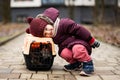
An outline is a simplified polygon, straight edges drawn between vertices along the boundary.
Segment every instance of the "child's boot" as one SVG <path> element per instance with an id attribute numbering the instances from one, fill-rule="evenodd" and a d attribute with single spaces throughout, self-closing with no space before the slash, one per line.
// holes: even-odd
<path id="1" fill-rule="evenodd" d="M 80 73 L 81 76 L 88 76 L 94 72 L 94 70 L 93 61 L 91 60 L 92 61 L 84 62 L 83 63 L 82 71 Z"/>
<path id="2" fill-rule="evenodd" d="M 69 71 L 80 70 L 82 66 L 81 63 L 82 62 L 77 62 L 79 61 L 76 62 L 71 64 L 65 65 L 64 66 L 64 70 Z"/>

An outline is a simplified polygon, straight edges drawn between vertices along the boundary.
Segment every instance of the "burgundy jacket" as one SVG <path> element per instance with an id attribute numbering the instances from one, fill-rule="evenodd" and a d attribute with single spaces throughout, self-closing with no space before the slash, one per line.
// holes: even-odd
<path id="1" fill-rule="evenodd" d="M 85 46 L 90 56 L 92 49 L 89 43 L 89 41 L 90 41 L 92 37 L 89 31 L 87 30 L 83 27 L 78 24 L 77 24 L 72 20 L 68 18 L 64 18 L 60 20 L 58 28 L 56 35 L 53 39 L 54 43 L 58 45 L 59 49 L 59 52 L 58 52 L 60 56 L 61 51 L 65 48 L 67 48 L 71 49 L 73 45 L 77 44 L 81 44 L 81 45 Z"/>

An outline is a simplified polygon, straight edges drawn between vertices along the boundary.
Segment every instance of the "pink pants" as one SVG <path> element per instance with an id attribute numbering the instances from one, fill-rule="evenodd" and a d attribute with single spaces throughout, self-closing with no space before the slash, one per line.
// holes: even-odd
<path id="1" fill-rule="evenodd" d="M 83 45 L 77 44 L 73 46 L 72 50 L 68 49 L 69 48 L 64 48 L 62 51 L 60 56 L 68 62 L 71 63 L 73 63 L 77 61 L 84 62 L 92 60 L 91 59 L 90 55 L 88 55 L 88 53 L 86 49 Z"/>

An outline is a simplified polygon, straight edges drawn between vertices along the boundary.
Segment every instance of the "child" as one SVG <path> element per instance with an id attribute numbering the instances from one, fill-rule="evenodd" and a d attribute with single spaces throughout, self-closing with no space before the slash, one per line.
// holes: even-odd
<path id="1" fill-rule="evenodd" d="M 27 20 L 30 25 L 30 26 L 26 31 L 27 33 L 25 37 L 24 42 L 23 50 L 24 54 L 28 55 L 30 50 L 29 51 L 30 47 L 30 44 L 34 41 L 43 43 L 47 43 L 48 42 L 52 44 L 52 55 L 55 56 L 56 54 L 53 40 L 52 39 L 51 37 L 50 39 L 50 34 L 46 34 L 45 30 L 44 33 L 44 37 L 40 37 L 42 36 L 38 34 L 40 33 L 36 31 L 39 29 L 39 25 L 36 25 L 41 23 L 42 22 L 38 20 L 40 19 L 29 18 L 31 17 L 27 18 Z M 50 25 L 47 25 L 47 27 L 50 27 Z"/>
<path id="2" fill-rule="evenodd" d="M 93 38 L 88 30 L 87 30 L 82 26 L 76 23 L 72 20 L 68 18 L 63 18 L 61 19 L 57 16 L 59 16 L 59 11 L 56 9 L 51 7 L 51 8 L 46 9 L 42 14 L 39 14 L 35 17 L 38 18 L 41 20 L 43 20 L 43 24 L 42 21 L 40 25 L 43 27 L 41 27 L 41 31 L 40 32 L 43 37 L 44 35 L 42 34 L 44 34 L 46 30 L 48 30 L 47 34 L 48 33 L 51 35 L 48 37 L 52 37 L 55 44 L 57 44 L 59 48 L 59 52 L 58 53 L 60 56 L 61 57 L 66 60 L 66 61 L 70 63 L 70 64 L 64 66 L 64 68 L 66 71 L 70 71 L 78 69 L 82 64 L 82 72 L 81 70 L 80 75 L 87 75 L 92 74 L 93 71 L 94 73 L 94 69 L 93 62 L 91 56 L 90 56 L 92 51 L 92 47 L 95 48 L 95 47 L 99 47 L 100 43 Z M 44 23 L 45 20 L 46 22 L 47 23 L 51 25 L 52 26 L 48 28 Z"/>
<path id="3" fill-rule="evenodd" d="M 44 30 L 44 34 L 43 32 L 42 34 L 43 31 L 41 31 L 44 27 L 45 25 L 48 29 L 52 26 L 50 25 L 45 21 L 42 20 L 38 18 L 33 18 L 29 17 L 28 19 L 27 17 L 27 22 L 28 22 L 30 26 L 26 31 L 27 34 L 26 35 L 24 40 L 23 53 L 24 56 L 27 69 L 32 70 L 50 70 L 53 64 L 54 58 L 56 55 L 54 44 L 53 39 L 52 41 L 51 35 L 49 32 L 48 34 L 49 30 Z M 42 23 L 42 27 L 41 25 Z"/>

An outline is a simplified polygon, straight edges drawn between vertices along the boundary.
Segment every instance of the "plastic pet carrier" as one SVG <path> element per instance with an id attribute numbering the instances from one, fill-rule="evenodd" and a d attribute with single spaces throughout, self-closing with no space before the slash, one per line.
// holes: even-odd
<path id="1" fill-rule="evenodd" d="M 26 67 L 30 70 L 47 70 L 51 69 L 52 65 L 53 65 L 54 57 L 52 54 L 52 47 L 51 43 L 47 42 L 48 43 L 37 42 L 33 42 L 30 44 L 30 48 L 29 55 L 23 54 L 25 59 Z"/>

